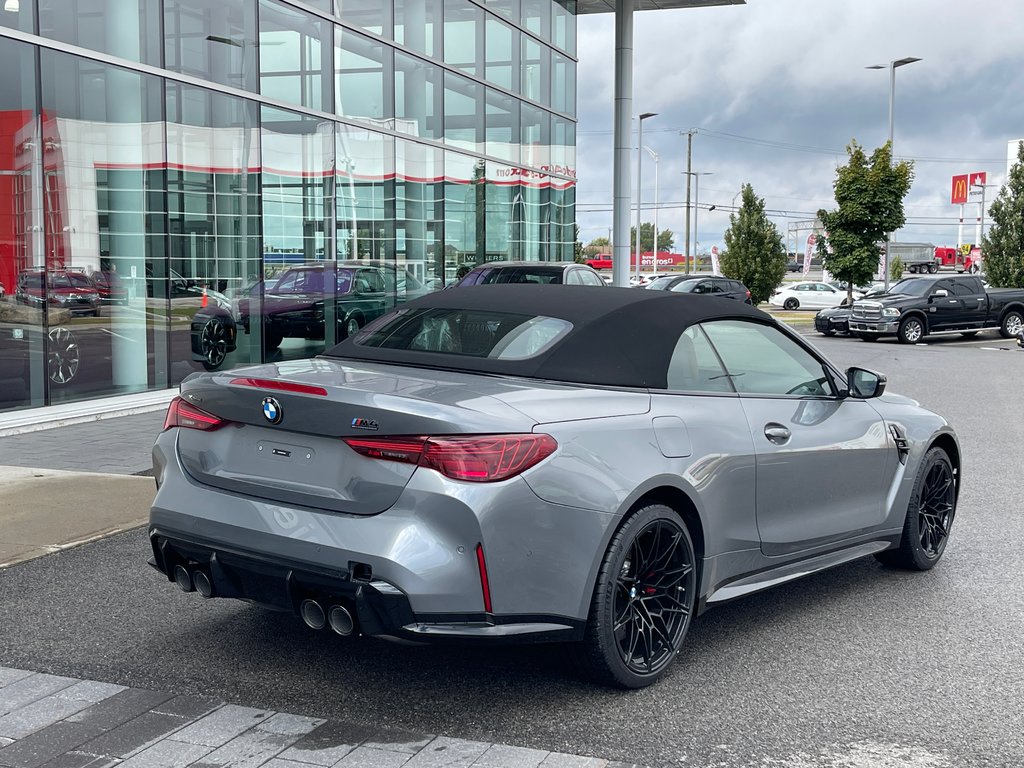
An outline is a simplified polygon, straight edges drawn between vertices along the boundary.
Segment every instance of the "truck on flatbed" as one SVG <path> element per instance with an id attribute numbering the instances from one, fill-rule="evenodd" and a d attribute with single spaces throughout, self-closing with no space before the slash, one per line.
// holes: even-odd
<path id="1" fill-rule="evenodd" d="M 935 277 L 907 277 L 892 285 L 887 293 L 867 299 L 854 300 L 849 320 L 850 334 L 872 342 L 883 336 L 897 336 L 901 343 L 916 344 L 926 336 L 941 333 L 958 333 L 970 337 L 984 329 L 997 329 L 1004 338 L 1019 337 L 1024 330 L 1024 289 L 987 289 L 979 276 L 964 274 Z"/>

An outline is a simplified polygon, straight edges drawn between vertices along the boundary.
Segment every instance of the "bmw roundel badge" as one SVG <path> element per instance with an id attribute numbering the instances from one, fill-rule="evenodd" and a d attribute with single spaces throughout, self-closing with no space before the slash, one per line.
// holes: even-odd
<path id="1" fill-rule="evenodd" d="M 266 397 L 262 402 L 262 408 L 263 414 L 267 421 L 272 424 L 276 424 L 280 423 L 283 417 L 283 408 L 277 399 L 273 397 Z"/>

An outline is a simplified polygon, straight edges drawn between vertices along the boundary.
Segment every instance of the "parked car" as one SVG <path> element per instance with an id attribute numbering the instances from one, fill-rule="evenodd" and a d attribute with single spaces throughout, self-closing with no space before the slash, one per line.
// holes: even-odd
<path id="1" fill-rule="evenodd" d="M 207 306 L 199 310 L 191 320 L 191 342 L 193 357 L 209 370 L 215 370 L 224 364 L 225 357 L 236 349 L 239 330 L 251 334 L 253 323 L 260 323 L 260 317 L 251 318 L 251 306 L 259 306 L 259 292 L 263 289 L 262 320 L 263 345 L 267 352 L 277 349 L 285 338 L 325 339 L 325 295 L 333 294 L 334 312 L 337 338 L 342 338 L 355 333 L 367 323 L 378 317 L 395 303 L 396 282 L 389 291 L 389 281 L 381 269 L 369 262 L 322 262 L 291 267 L 267 285 L 256 283 L 233 301 L 207 290 Z M 406 290 L 427 290 L 410 275 L 402 278 Z"/>
<path id="2" fill-rule="evenodd" d="M 948 422 L 904 397 L 884 394 L 885 377 L 855 366 L 842 373 L 799 336 L 754 307 L 674 292 L 547 285 L 490 285 L 436 292 L 392 310 L 316 359 L 188 377 L 170 407 L 153 452 L 157 494 L 150 513 L 151 564 L 170 582 L 206 597 L 243 599 L 296 614 L 312 629 L 416 641 L 571 642 L 582 665 L 601 683 L 636 689 L 659 680 L 680 651 L 693 617 L 710 606 L 871 554 L 897 567 L 927 571 L 940 560 L 955 522 L 962 450 Z"/>
<path id="3" fill-rule="evenodd" d="M 852 310 L 852 305 L 844 301 L 840 306 L 819 310 L 815 316 L 815 329 L 820 333 L 826 336 L 832 336 L 838 333 L 845 335 L 849 333 L 849 320 Z M 885 292 L 884 284 L 878 283 L 869 287 L 859 298 L 879 296 Z M 856 297 L 859 292 L 855 292 Z"/>
<path id="4" fill-rule="evenodd" d="M 52 270 L 44 273 L 44 269 L 30 269 L 19 272 L 15 296 L 17 302 L 30 306 L 37 307 L 49 306 L 67 310 L 73 315 L 85 315 L 98 316 L 100 311 L 100 295 L 94 283 L 82 272 L 70 270 Z"/>
<path id="5" fill-rule="evenodd" d="M 787 264 L 787 272 L 794 273 L 803 271 L 803 267 L 802 262 L 798 261 L 788 261 Z"/>
<path id="6" fill-rule="evenodd" d="M 922 340 L 925 336 L 938 333 L 958 333 L 970 337 L 987 328 L 998 329 L 1004 338 L 1016 338 L 1024 329 L 1024 289 L 988 289 L 979 277 L 965 274 L 939 277 L 917 277 L 905 278 L 892 285 L 887 295 L 854 301 L 849 323 L 851 333 L 868 341 L 895 334 L 902 343 L 913 344 Z"/>
<path id="7" fill-rule="evenodd" d="M 455 285 L 459 287 L 488 284 L 518 283 L 605 286 L 605 282 L 597 271 L 587 265 L 570 262 L 505 261 L 503 262 L 490 262 L 473 268 L 457 281 Z"/>
<path id="8" fill-rule="evenodd" d="M 840 306 L 846 297 L 846 290 L 841 291 L 828 283 L 811 281 L 806 281 L 785 285 L 780 285 L 769 299 L 769 304 L 782 307 L 788 310 L 807 309 L 814 309 Z"/>
<path id="9" fill-rule="evenodd" d="M 694 275 L 667 275 L 659 277 L 645 287 L 649 290 L 664 290 L 701 295 L 709 295 L 721 298 L 730 298 L 750 304 L 750 292 L 742 282 L 720 276 Z"/>
<path id="10" fill-rule="evenodd" d="M 102 304 L 127 304 L 128 292 L 117 273 L 109 270 L 99 270 L 91 274 L 90 278 L 96 287 Z"/>

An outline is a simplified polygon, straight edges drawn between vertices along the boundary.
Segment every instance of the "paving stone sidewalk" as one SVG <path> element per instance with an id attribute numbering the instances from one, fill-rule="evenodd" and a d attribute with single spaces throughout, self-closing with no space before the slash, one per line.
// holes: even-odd
<path id="1" fill-rule="evenodd" d="M 399 768 L 628 768 L 623 764 L 595 758 L 334 721 L 228 704 L 204 697 L 180 696 L 98 682 L 0 667 L 0 765 L 4 768 L 186 768 L 221 768 L 232 765 L 242 768 Z"/>

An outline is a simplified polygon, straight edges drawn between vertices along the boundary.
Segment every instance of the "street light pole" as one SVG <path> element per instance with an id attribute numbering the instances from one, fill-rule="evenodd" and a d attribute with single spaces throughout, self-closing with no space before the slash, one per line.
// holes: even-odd
<path id="1" fill-rule="evenodd" d="M 655 197 L 654 220 L 654 235 L 653 258 L 653 265 L 652 270 L 656 275 L 658 265 L 657 261 L 658 251 L 658 231 L 659 191 L 659 154 L 650 148 L 644 145 L 644 149 L 651 155 L 655 162 Z"/>
<path id="2" fill-rule="evenodd" d="M 894 143 L 894 115 L 895 93 L 895 72 L 898 67 L 921 61 L 920 57 L 906 57 L 901 59 L 891 61 L 888 67 L 890 71 L 889 116 L 889 132 L 888 139 L 890 150 L 890 166 L 895 162 Z M 887 233 L 884 242 L 884 287 L 887 292 L 890 285 L 889 237 L 891 233 Z M 865 69 L 879 70 L 887 68 L 882 65 L 871 65 Z"/>
<path id="3" fill-rule="evenodd" d="M 636 270 L 637 282 L 639 285 L 640 280 L 641 242 L 641 213 L 642 191 L 642 166 L 643 144 L 642 139 L 643 121 L 658 114 L 656 113 L 640 113 L 638 120 L 637 167 L 637 201 L 635 247 L 636 259 Z"/>

